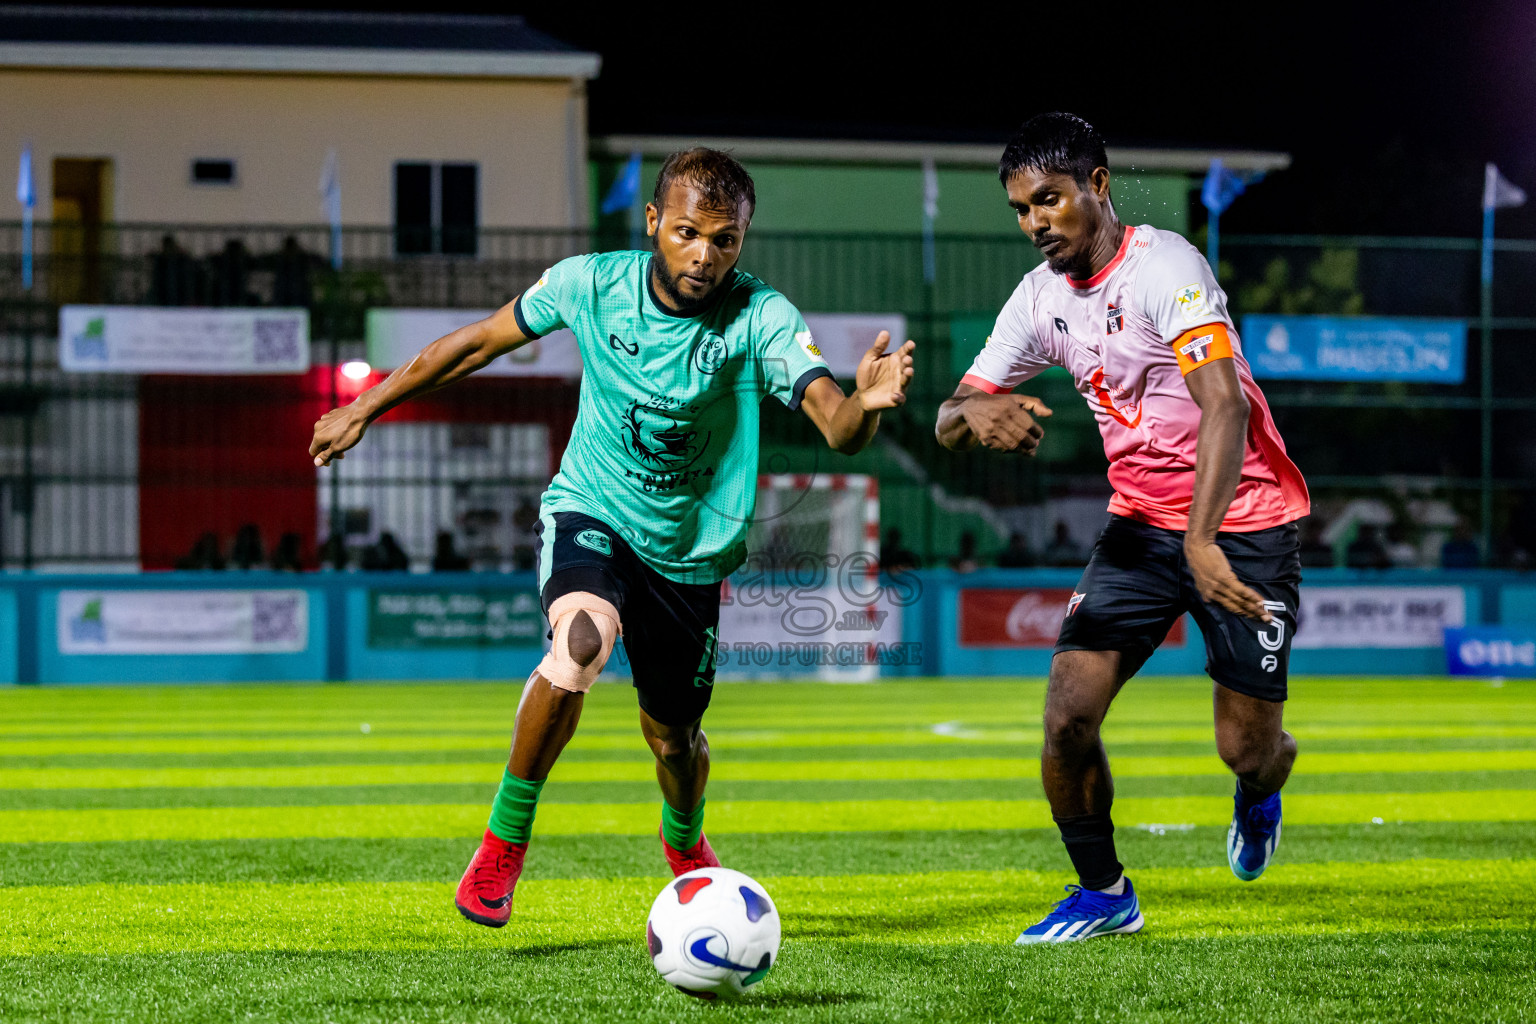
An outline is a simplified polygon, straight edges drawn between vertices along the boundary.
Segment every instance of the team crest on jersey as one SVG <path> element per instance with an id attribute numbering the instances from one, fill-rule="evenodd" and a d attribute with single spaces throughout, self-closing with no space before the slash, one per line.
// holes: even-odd
<path id="1" fill-rule="evenodd" d="M 1053 317 L 1055 329 L 1066 335 L 1070 336 L 1070 334 L 1066 321 L 1060 317 Z"/>
<path id="2" fill-rule="evenodd" d="M 1111 303 L 1108 305 L 1107 316 L 1107 333 L 1112 334 L 1119 333 L 1124 327 L 1124 317 L 1122 308 Z"/>
<path id="3" fill-rule="evenodd" d="M 810 355 L 819 360 L 824 359 L 821 351 L 815 343 L 811 332 L 809 330 L 801 332 L 797 332 L 794 336 L 796 342 Z"/>
<path id="4" fill-rule="evenodd" d="M 717 372 L 726 361 L 728 350 L 724 336 L 718 333 L 708 333 L 695 349 L 694 364 L 700 373 L 711 375 Z"/>
<path id="5" fill-rule="evenodd" d="M 1174 297 L 1186 322 L 1192 323 L 1209 312 L 1204 289 L 1200 283 L 1196 282 L 1185 286 L 1176 291 Z"/>

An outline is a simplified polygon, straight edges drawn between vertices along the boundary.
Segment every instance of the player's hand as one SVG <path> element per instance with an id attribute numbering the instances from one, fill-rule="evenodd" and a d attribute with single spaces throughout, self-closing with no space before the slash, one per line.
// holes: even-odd
<path id="1" fill-rule="evenodd" d="M 344 453 L 356 445 L 362 438 L 368 424 L 366 419 L 358 415 L 349 406 L 331 410 L 324 414 L 315 425 L 313 438 L 309 450 L 316 467 L 324 467 L 333 461 L 344 458 Z"/>
<path id="2" fill-rule="evenodd" d="M 1263 597 L 1244 584 L 1237 578 L 1221 548 L 1214 542 L 1186 543 L 1184 551 L 1192 575 L 1202 599 L 1209 603 L 1216 604 L 1232 612 L 1267 623 L 1272 622 L 1272 614 L 1265 608 Z"/>
<path id="3" fill-rule="evenodd" d="M 1031 396 L 1006 394 L 973 394 L 966 398 L 961 408 L 962 414 L 973 435 L 983 447 L 1002 452 L 1019 452 L 1033 457 L 1043 436 L 1043 429 L 1036 419 L 1052 416 L 1052 411 L 1040 400 Z"/>
<path id="4" fill-rule="evenodd" d="M 894 352 L 886 352 L 891 339 L 888 331 L 881 331 L 874 343 L 861 359 L 856 372 L 855 382 L 861 408 L 867 413 L 896 407 L 905 403 L 909 386 L 914 373 L 912 353 L 915 349 L 915 342 L 908 340 Z"/>

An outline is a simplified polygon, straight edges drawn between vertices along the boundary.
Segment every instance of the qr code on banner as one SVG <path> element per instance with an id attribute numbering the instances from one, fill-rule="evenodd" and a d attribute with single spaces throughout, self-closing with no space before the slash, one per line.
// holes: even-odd
<path id="1" fill-rule="evenodd" d="M 254 323 L 254 361 L 256 365 L 291 364 L 300 362 L 301 358 L 299 339 L 300 324 L 297 318 L 257 318 Z"/>
<path id="2" fill-rule="evenodd" d="M 254 595 L 252 638 L 256 644 L 292 644 L 300 642 L 299 603 L 301 596 L 297 594 L 271 595 Z"/>

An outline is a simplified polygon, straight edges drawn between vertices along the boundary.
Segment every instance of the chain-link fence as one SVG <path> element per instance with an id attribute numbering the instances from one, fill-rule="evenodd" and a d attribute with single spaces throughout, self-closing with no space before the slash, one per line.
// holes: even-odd
<path id="1" fill-rule="evenodd" d="M 333 269 L 329 228 L 321 226 L 37 225 L 32 288 L 23 288 L 21 226 L 0 223 L 0 566 L 261 564 L 273 558 L 312 567 L 322 556 L 400 560 L 378 546 L 390 533 L 412 564 L 525 565 L 531 551 L 531 508 L 553 469 L 575 414 L 574 386 L 511 377 L 472 381 L 399 412 L 377 458 L 323 479 L 303 457 L 309 429 L 318 413 L 355 393 L 334 365 L 363 354 L 365 311 L 378 306 L 486 309 L 509 301 L 553 262 L 572 253 L 626 246 L 628 238 L 555 230 L 484 230 L 467 256 L 396 255 L 398 241 L 390 228 L 346 228 L 339 270 Z M 1464 517 L 1481 536 L 1486 560 L 1507 563 L 1529 549 L 1536 447 L 1520 427 L 1536 406 L 1536 242 L 1500 242 L 1490 306 L 1481 302 L 1476 239 L 1228 236 L 1220 274 L 1236 317 L 1262 312 L 1462 318 L 1470 323 L 1466 380 L 1458 384 L 1262 382 L 1290 452 L 1307 476 L 1323 518 L 1365 498 L 1396 510 L 1411 531 L 1426 507 Z M 939 237 L 928 278 L 921 237 L 764 235 L 750 237 L 742 264 L 810 312 L 901 313 L 919 346 L 919 373 L 909 405 L 887 416 L 878 444 L 851 460 L 828 452 L 807 420 L 768 403 L 763 420 L 765 471 L 864 471 L 880 478 L 884 525 L 902 530 L 901 544 L 930 566 L 959 554 L 968 531 L 986 561 L 1016 532 L 1038 553 L 1059 521 L 1101 513 L 1107 492 L 1102 451 L 1089 409 L 1059 374 L 1029 384 L 1056 408 L 1039 459 L 945 452 L 933 442 L 933 420 L 1011 291 L 1037 258 L 1023 238 Z M 67 303 L 185 306 L 283 306 L 309 309 L 316 370 L 289 378 L 200 378 L 64 373 L 57 359 L 58 309 Z"/>

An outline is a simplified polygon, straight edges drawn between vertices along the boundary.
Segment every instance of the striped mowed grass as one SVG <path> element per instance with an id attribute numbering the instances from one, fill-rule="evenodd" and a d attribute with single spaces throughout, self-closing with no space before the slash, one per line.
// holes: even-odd
<path id="1" fill-rule="evenodd" d="M 1015 949 L 1013 935 L 1049 908 L 1071 877 L 1037 780 L 1042 682 L 949 679 L 864 685 L 722 684 L 707 720 L 714 764 L 705 826 L 724 861 L 761 879 L 779 903 L 786 935 L 780 962 L 755 996 L 731 1007 L 701 1007 L 664 987 L 650 969 L 642 938 L 645 912 L 665 875 L 656 831 L 660 801 L 628 686 L 603 684 L 590 695 L 581 727 L 546 788 L 511 924 L 498 932 L 465 923 L 452 908 L 452 889 L 480 834 L 500 772 L 518 688 L 498 685 L 173 687 L 0 690 L 0 1020 L 681 1020 L 712 1014 L 763 1020 L 1529 1020 L 1536 1002 L 1536 685 L 1466 680 L 1295 680 L 1287 718 L 1303 749 L 1285 799 L 1285 833 L 1276 864 L 1258 883 L 1241 884 L 1226 869 L 1222 847 L 1233 785 L 1212 747 L 1208 680 L 1138 680 L 1126 688 L 1107 721 L 1121 855 L 1144 900 L 1144 933 L 1063 947 Z"/>

